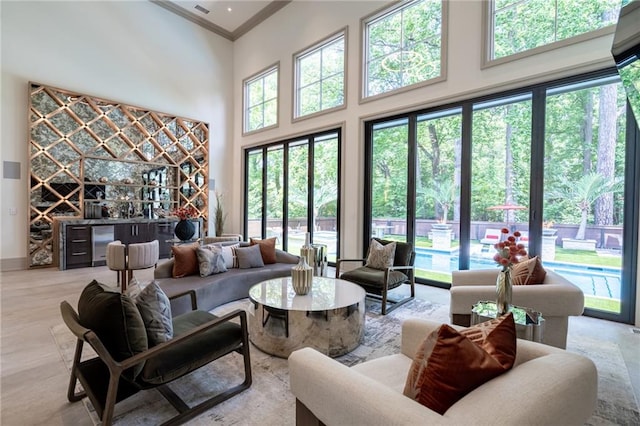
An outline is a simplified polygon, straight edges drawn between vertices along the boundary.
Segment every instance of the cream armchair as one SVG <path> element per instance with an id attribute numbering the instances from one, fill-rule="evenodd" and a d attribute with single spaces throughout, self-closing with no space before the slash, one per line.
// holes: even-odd
<path id="1" fill-rule="evenodd" d="M 543 284 L 513 286 L 513 305 L 527 307 L 540 312 L 545 320 L 543 336 L 543 343 L 560 348 L 565 348 L 568 328 L 568 317 L 573 315 L 577 316 L 582 314 L 584 307 L 584 294 L 579 288 L 555 272 L 548 270 Z M 452 276 L 450 311 L 451 322 L 456 325 L 469 326 L 472 306 L 479 301 L 496 299 L 495 285 L 499 268 L 492 269 L 453 271 Z"/>
<path id="2" fill-rule="evenodd" d="M 597 404 L 597 373 L 594 363 L 585 357 L 541 344 L 522 340 L 517 340 L 517 354 L 514 368 L 470 392 L 441 415 L 403 395 L 404 384 L 416 350 L 427 335 L 442 324 L 422 319 L 409 319 L 402 324 L 401 353 L 386 356 L 362 363 L 350 368 L 310 348 L 304 348 L 294 352 L 289 356 L 290 386 L 296 400 L 296 425 L 303 425 L 465 425 L 480 424 L 503 425 L 583 425 L 591 416 Z"/>

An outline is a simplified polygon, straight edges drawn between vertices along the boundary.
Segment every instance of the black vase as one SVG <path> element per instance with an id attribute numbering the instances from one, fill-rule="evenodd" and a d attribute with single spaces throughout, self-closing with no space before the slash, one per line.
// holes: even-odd
<path id="1" fill-rule="evenodd" d="M 174 232 L 177 238 L 184 241 L 191 239 L 195 233 L 195 227 L 192 221 L 188 220 L 180 220 L 175 227 Z"/>

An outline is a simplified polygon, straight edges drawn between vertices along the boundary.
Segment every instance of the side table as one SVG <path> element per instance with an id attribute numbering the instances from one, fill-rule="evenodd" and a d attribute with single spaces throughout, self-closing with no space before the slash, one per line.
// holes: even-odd
<path id="1" fill-rule="evenodd" d="M 541 313 L 530 308 L 525 307 L 511 306 L 510 310 L 513 314 L 514 320 L 516 327 L 516 334 L 518 338 L 538 342 L 542 342 L 545 321 Z M 481 301 L 473 305 L 471 313 L 471 325 L 474 325 L 497 318 L 497 308 L 495 302 L 485 301 Z"/>

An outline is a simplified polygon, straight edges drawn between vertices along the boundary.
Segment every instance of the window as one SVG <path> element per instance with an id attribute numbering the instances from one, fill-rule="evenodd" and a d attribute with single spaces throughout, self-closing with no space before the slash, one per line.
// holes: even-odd
<path id="1" fill-rule="evenodd" d="M 293 254 L 300 254 L 300 247 L 304 244 L 306 232 L 310 232 L 312 243 L 326 245 L 328 262 L 335 262 L 338 254 L 339 228 L 340 130 L 330 130 L 302 137 L 245 150 L 245 208 L 246 214 L 245 221 L 246 237 L 255 237 L 259 238 L 276 237 L 278 247 Z"/>
<path id="2" fill-rule="evenodd" d="M 255 76 L 244 81 L 244 133 L 247 133 L 258 130 L 276 126 L 278 122 L 278 72 L 279 66 L 275 65 Z"/>
<path id="3" fill-rule="evenodd" d="M 299 54 L 294 55 L 295 73 L 295 105 L 294 118 L 297 118 L 343 106 L 345 101 L 345 30 L 337 35 Z"/>
<path id="4" fill-rule="evenodd" d="M 490 8 L 490 25 L 492 32 L 490 54 L 490 60 L 498 59 L 587 33 L 616 24 L 621 5 L 621 0 L 492 0 Z"/>
<path id="5" fill-rule="evenodd" d="M 443 37 L 446 20 L 442 1 L 428 0 L 420 0 L 403 3 L 366 20 L 364 24 L 365 58 L 364 98 L 371 97 L 428 81 L 440 81 L 443 76 L 444 59 L 443 48 Z"/>
<path id="6" fill-rule="evenodd" d="M 526 246 L 530 256 L 541 256 L 545 269 L 555 271 L 582 289 L 585 296 L 585 312 L 597 317 L 626 322 L 631 321 L 634 309 L 634 278 L 637 274 L 637 222 L 640 206 L 638 198 L 640 183 L 634 174 L 640 166 L 640 158 L 633 153 L 638 127 L 636 122 L 628 117 L 628 103 L 619 78 L 610 69 L 439 107 L 365 122 L 365 207 L 363 247 L 367 247 L 372 236 L 414 243 L 417 281 L 447 287 L 455 270 L 498 268 L 492 258 L 502 227 L 521 232 L 520 242 Z"/>

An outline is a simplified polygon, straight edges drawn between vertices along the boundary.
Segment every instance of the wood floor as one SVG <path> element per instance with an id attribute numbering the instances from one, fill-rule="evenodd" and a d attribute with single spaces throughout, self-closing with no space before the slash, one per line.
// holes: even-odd
<path id="1" fill-rule="evenodd" d="M 66 397 L 69 374 L 61 359 L 50 331 L 50 327 L 62 323 L 59 310 L 60 301 L 66 300 L 76 307 L 80 291 L 93 279 L 115 285 L 116 273 L 102 267 L 62 271 L 52 268 L 0 273 L 1 316 L 0 403 L 0 425 L 92 425 L 82 403 L 68 403 Z M 635 390 L 636 400 L 640 400 L 640 334 L 631 333 L 631 326 L 583 317 L 570 319 L 569 332 L 618 343 L 624 358 Z M 449 291 L 440 289 L 417 285 L 417 297 L 449 305 Z M 152 269 L 134 273 L 138 279 L 152 279 Z"/>

